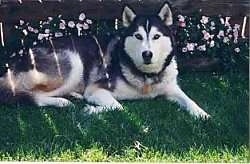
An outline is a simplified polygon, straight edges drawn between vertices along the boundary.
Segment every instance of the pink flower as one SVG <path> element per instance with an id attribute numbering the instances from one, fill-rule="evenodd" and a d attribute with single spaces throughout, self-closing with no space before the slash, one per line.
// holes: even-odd
<path id="1" fill-rule="evenodd" d="M 186 27 L 185 17 L 181 15 L 178 15 L 178 22 L 179 20 L 178 25 L 181 27 Z"/>
<path id="2" fill-rule="evenodd" d="M 185 17 L 181 15 L 178 15 L 178 20 L 181 22 L 185 22 Z"/>
<path id="3" fill-rule="evenodd" d="M 65 27 L 65 23 L 61 22 L 59 25 L 59 29 L 65 30 L 63 29 L 67 28 Z"/>
<path id="4" fill-rule="evenodd" d="M 202 19 L 199 21 L 203 24 L 207 24 L 208 22 L 209 17 L 203 16 L 202 15 Z"/>
<path id="5" fill-rule="evenodd" d="M 203 34 L 205 35 L 203 36 L 205 40 L 208 40 L 210 38 L 210 34 L 207 32 Z"/>
<path id="6" fill-rule="evenodd" d="M 193 43 L 187 43 L 187 47 L 186 45 L 188 51 L 193 51 L 195 46 L 195 44 Z"/>
<path id="7" fill-rule="evenodd" d="M 179 22 L 179 26 L 182 27 L 186 27 L 186 23 L 184 22 Z"/>
<path id="8" fill-rule="evenodd" d="M 215 35 L 210 35 L 210 33 L 204 30 L 203 31 L 202 30 L 203 36 L 205 40 L 209 40 L 211 37 L 211 40 L 214 36 Z"/>

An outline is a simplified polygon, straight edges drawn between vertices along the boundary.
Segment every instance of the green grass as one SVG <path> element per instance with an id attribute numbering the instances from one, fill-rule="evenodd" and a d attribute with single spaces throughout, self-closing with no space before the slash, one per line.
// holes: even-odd
<path id="1" fill-rule="evenodd" d="M 37 161 L 42 161 L 46 160 L 53 161 L 151 161 L 184 162 L 188 161 L 197 162 L 247 162 L 249 153 L 248 140 L 248 102 L 249 98 L 248 87 L 248 75 L 241 73 L 233 73 L 221 75 L 217 75 L 210 73 L 186 73 L 181 75 L 179 81 L 184 91 L 191 97 L 213 117 L 209 120 L 205 121 L 195 119 L 177 105 L 161 98 L 153 100 L 122 102 L 126 111 L 112 111 L 100 114 L 88 115 L 83 111 L 84 104 L 79 101 L 75 101 L 77 107 L 64 109 L 28 107 L 12 107 L 0 106 L 0 160 Z"/>

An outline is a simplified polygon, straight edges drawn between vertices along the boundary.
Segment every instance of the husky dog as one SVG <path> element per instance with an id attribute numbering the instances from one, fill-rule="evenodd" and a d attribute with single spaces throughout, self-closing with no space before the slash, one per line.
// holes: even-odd
<path id="1" fill-rule="evenodd" d="M 210 116 L 203 110 L 181 90 L 177 83 L 177 76 L 178 72 L 175 57 L 176 46 L 171 29 L 173 22 L 172 12 L 168 4 L 164 4 L 157 15 L 147 16 L 137 16 L 130 7 L 125 7 L 122 14 L 122 18 L 124 30 L 121 36 L 103 44 L 94 36 L 70 37 L 58 38 L 53 40 L 48 44 L 30 49 L 28 54 L 29 58 L 25 59 L 30 61 L 25 64 L 19 62 L 12 65 L 5 76 L 0 79 L 0 103 L 32 103 L 41 106 L 50 106 L 63 107 L 71 105 L 73 103 L 63 97 L 70 95 L 85 100 L 91 104 L 86 106 L 86 110 L 90 112 L 99 112 L 112 109 L 123 109 L 121 104 L 116 100 L 127 100 L 153 98 L 160 96 L 166 97 L 166 99 L 177 102 L 195 117 L 207 118 Z M 30 68 L 23 69 L 25 66 Z"/>

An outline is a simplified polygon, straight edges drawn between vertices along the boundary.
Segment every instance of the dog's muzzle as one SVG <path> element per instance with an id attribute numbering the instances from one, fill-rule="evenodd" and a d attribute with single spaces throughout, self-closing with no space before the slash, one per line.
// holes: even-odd
<path id="1" fill-rule="evenodd" d="M 141 53 L 143 54 L 142 55 L 144 62 L 144 64 L 151 64 L 151 60 L 153 56 L 153 53 L 150 51 L 145 51 Z"/>

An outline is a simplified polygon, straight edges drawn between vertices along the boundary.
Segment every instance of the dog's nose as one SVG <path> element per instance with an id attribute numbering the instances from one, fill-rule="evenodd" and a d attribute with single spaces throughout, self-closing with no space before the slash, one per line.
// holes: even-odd
<path id="1" fill-rule="evenodd" d="M 144 51 L 143 53 L 142 51 L 142 56 L 144 60 L 145 65 L 146 64 L 150 64 L 151 62 L 151 61 L 153 54 L 151 51 Z"/>

